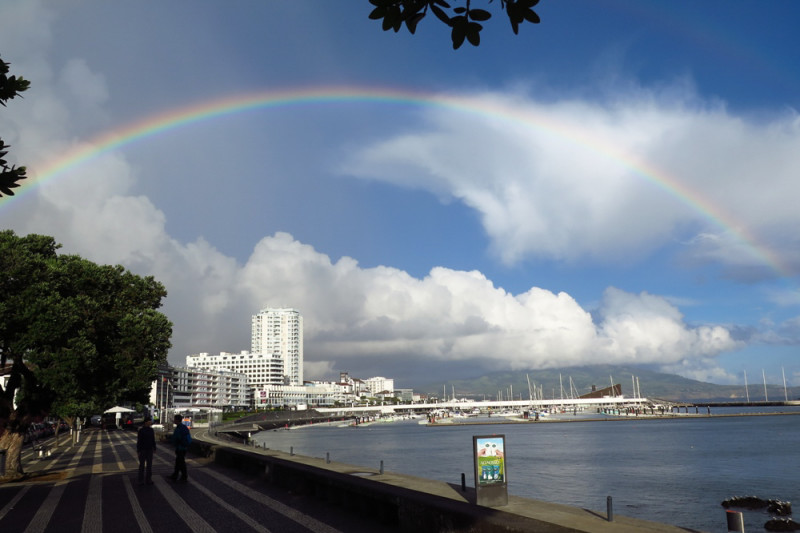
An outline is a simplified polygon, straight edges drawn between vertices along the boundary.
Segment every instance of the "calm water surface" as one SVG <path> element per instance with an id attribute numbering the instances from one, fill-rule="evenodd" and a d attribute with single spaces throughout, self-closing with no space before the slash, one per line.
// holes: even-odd
<path id="1" fill-rule="evenodd" d="M 386 470 L 459 484 L 464 471 L 468 485 L 473 486 L 472 435 L 505 434 L 509 494 L 571 505 L 605 512 L 607 495 L 613 498 L 615 513 L 705 531 L 727 531 L 722 501 L 733 496 L 753 495 L 766 499 L 778 499 L 800 504 L 800 416 L 763 416 L 614 421 L 590 415 L 595 420 L 582 423 L 553 423 L 426 427 L 414 421 L 375 424 L 354 428 L 323 425 L 287 431 L 282 430 L 259 433 L 254 439 L 269 448 L 320 458 L 330 453 L 331 460 L 378 469 L 381 459 Z M 763 524 L 770 518 L 766 513 L 744 510 L 746 532 L 764 531 Z M 800 507 L 794 519 L 800 522 Z"/>

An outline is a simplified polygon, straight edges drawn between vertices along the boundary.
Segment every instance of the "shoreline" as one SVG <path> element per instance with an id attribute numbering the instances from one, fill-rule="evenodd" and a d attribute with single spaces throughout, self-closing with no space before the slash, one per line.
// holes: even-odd
<path id="1" fill-rule="evenodd" d="M 453 419 L 444 419 L 438 422 L 423 424 L 428 427 L 468 426 L 487 425 L 530 424 L 572 423 L 585 422 L 606 422 L 668 420 L 702 419 L 717 418 L 771 416 L 787 416 L 800 415 L 800 412 L 765 412 L 761 413 L 732 413 L 710 414 L 681 414 L 624 416 L 608 415 L 603 417 L 563 418 L 554 418 L 535 420 L 511 419 L 498 419 L 498 421 L 453 421 Z"/>

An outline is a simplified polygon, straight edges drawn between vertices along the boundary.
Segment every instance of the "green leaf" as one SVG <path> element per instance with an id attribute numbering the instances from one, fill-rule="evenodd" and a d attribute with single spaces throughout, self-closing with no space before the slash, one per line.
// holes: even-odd
<path id="1" fill-rule="evenodd" d="M 425 14 L 423 13 L 417 13 L 417 14 L 407 20 L 406 19 L 406 24 L 411 34 L 414 34 L 416 30 L 417 24 L 424 18 Z"/>
<path id="2" fill-rule="evenodd" d="M 477 46 L 480 44 L 480 32 L 483 26 L 475 22 L 470 22 L 467 27 L 466 35 L 467 39 L 472 45 Z"/>
<path id="3" fill-rule="evenodd" d="M 452 26 L 451 37 L 454 50 L 458 49 L 463 43 L 466 37 L 467 27 L 467 18 L 462 14 L 461 16 L 453 17 L 452 22 Z"/>
<path id="4" fill-rule="evenodd" d="M 386 8 L 382 6 L 378 6 L 380 7 L 377 7 L 370 13 L 369 18 L 373 20 L 378 20 L 384 18 L 386 14 Z"/>
<path id="5" fill-rule="evenodd" d="M 524 12 L 524 17 L 527 21 L 532 23 L 537 24 L 541 22 L 541 20 L 537 13 L 536 13 L 531 9 L 529 9 Z"/>
<path id="6" fill-rule="evenodd" d="M 445 11 L 435 5 L 430 5 L 431 9 L 438 19 L 448 25 L 452 27 L 453 25 L 452 21 Z"/>
<path id="7" fill-rule="evenodd" d="M 491 14 L 487 11 L 482 9 L 470 9 L 469 12 L 469 18 L 476 21 L 485 21 L 491 18 Z"/>

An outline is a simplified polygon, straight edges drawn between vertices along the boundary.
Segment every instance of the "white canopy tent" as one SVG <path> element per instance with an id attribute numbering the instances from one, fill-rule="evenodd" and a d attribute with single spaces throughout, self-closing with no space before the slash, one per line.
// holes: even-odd
<path id="1" fill-rule="evenodd" d="M 132 409 L 119 406 L 116 406 L 104 411 L 104 414 L 115 414 L 115 423 L 119 428 L 120 424 L 121 414 L 124 413 L 131 413 L 136 412 Z"/>
<path id="2" fill-rule="evenodd" d="M 134 411 L 135 410 L 119 406 L 115 406 L 103 412 L 106 414 L 110 414 L 113 413 L 117 414 L 126 413 L 133 413 Z"/>

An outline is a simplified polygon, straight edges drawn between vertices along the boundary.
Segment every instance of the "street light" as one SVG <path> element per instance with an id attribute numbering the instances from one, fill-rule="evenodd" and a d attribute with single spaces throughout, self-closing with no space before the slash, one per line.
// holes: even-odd
<path id="1" fill-rule="evenodd" d="M 170 388 L 174 397 L 174 387 L 171 382 L 172 381 L 165 376 L 162 376 L 161 393 L 159 398 L 160 402 L 159 408 L 162 413 L 165 408 L 165 404 L 168 403 L 169 398 L 169 394 L 166 394 L 166 399 L 164 398 L 166 389 L 165 390 L 164 384 L 170 387 Z"/>

